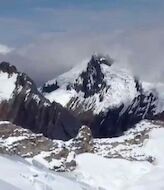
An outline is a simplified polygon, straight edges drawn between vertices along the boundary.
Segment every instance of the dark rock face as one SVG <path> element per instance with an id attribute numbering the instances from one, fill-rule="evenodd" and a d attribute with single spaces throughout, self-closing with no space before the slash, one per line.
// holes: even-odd
<path id="1" fill-rule="evenodd" d="M 81 76 L 80 74 L 79 79 L 77 79 L 74 85 L 74 89 L 78 92 L 81 91 L 85 94 L 84 97 L 86 98 L 95 94 L 96 92 L 97 94 L 104 85 L 105 87 L 105 82 L 103 81 L 104 77 L 104 75 L 101 71 L 100 65 L 100 61 L 97 57 L 93 56 L 92 57 L 89 63 L 86 71 L 81 73 Z M 80 80 L 83 82 L 81 83 L 77 82 Z"/>
<path id="2" fill-rule="evenodd" d="M 43 86 L 41 90 L 43 93 L 49 93 L 53 91 L 58 89 L 59 87 L 57 83 L 57 81 L 55 84 L 49 85 L 45 85 L 47 84 L 43 85 Z"/>
<path id="3" fill-rule="evenodd" d="M 145 105 L 140 99 L 140 101 L 133 109 L 131 104 L 126 111 L 121 115 L 120 116 L 121 111 L 124 107 L 124 105 L 123 105 L 118 108 L 113 109 L 109 109 L 108 113 L 105 115 L 101 114 L 95 117 L 94 123 L 91 124 L 92 129 L 94 133 L 94 136 L 99 137 L 109 137 L 118 136 L 123 134 L 123 132 L 132 127 L 137 123 L 143 119 L 148 119 L 153 120 L 157 117 L 154 115 L 153 114 L 153 110 L 151 106 Z M 94 126 L 97 126 L 96 131 L 94 127 Z M 153 106 L 153 101 L 151 103 Z"/>
<path id="4" fill-rule="evenodd" d="M 8 120 L 12 122 L 17 125 L 27 128 L 37 133 L 42 133 L 46 136 L 52 139 L 58 139 L 67 140 L 76 136 L 81 125 L 78 119 L 75 118 L 68 110 L 64 108 L 59 104 L 55 102 L 51 104 L 37 89 L 34 83 L 26 74 L 17 72 L 16 68 L 7 63 L 3 62 L 0 66 L 0 71 L 6 72 L 10 75 L 13 73 L 17 73 L 16 87 L 13 93 L 13 97 L 8 101 L 4 101 L 0 103 L 0 120 Z"/>
<path id="5" fill-rule="evenodd" d="M 96 93 L 97 93 L 106 86 L 106 84 L 104 80 L 104 75 L 102 71 L 101 70 L 100 66 L 101 64 L 105 64 L 109 66 L 111 66 L 113 62 L 112 63 L 112 59 L 107 59 L 103 58 L 100 56 L 93 55 L 91 59 L 88 64 L 86 71 L 82 72 L 79 77 L 80 78 L 77 78 L 75 83 L 73 87 L 78 93 L 80 91 L 84 93 L 84 97 L 86 98 L 95 94 Z M 78 82 L 81 81 L 83 82 Z"/>
<path id="6" fill-rule="evenodd" d="M 152 92 L 147 93 L 149 94 L 144 94 L 142 88 L 142 86 L 138 84 L 137 80 L 136 83 L 138 86 L 138 96 L 134 98 L 131 105 L 122 113 L 121 113 L 124 108 L 124 107 L 123 103 L 120 107 L 111 109 L 108 110 L 107 114 L 104 115 L 103 113 L 100 114 L 95 116 L 95 119 L 93 123 L 91 123 L 91 127 L 95 136 L 98 137 L 109 137 L 118 136 L 123 134 L 123 132 L 132 127 L 137 123 L 143 119 L 154 120 L 159 120 L 164 121 L 162 115 L 163 114 L 156 114 L 156 107 L 157 95 Z M 97 127 L 95 131 L 94 126 L 98 126 Z"/>
<path id="7" fill-rule="evenodd" d="M 7 74 L 12 74 L 17 72 L 17 70 L 15 66 L 11 65 L 7 62 L 1 62 L 0 65 L 0 71 L 5 72 L 9 73 Z"/>
<path id="8" fill-rule="evenodd" d="M 69 142 L 69 146 L 74 150 L 76 154 L 80 154 L 83 153 L 88 152 L 92 153 L 93 151 L 93 138 L 91 130 L 86 126 L 82 126 L 79 130 L 78 135 Z"/>
<path id="9" fill-rule="evenodd" d="M 75 108 L 74 111 L 77 115 L 77 117 L 81 120 L 82 124 L 87 125 L 91 128 L 93 136 L 99 138 L 99 137 L 103 138 L 119 136 L 123 134 L 123 132 L 132 127 L 137 123 L 143 119 L 154 120 L 159 120 L 164 121 L 164 112 L 162 113 L 156 114 L 156 105 L 157 97 L 156 93 L 150 92 L 148 94 L 144 94 L 142 88 L 141 84 L 139 84 L 136 80 L 136 85 L 138 93 L 138 96 L 136 96 L 130 105 L 125 109 L 124 103 L 118 107 L 108 109 L 107 113 L 102 112 L 97 115 L 96 115 L 90 110 L 85 112 L 79 111 L 81 112 L 78 111 L 79 107 Z"/>
<path id="10" fill-rule="evenodd" d="M 0 154 L 11 155 L 9 156 L 16 155 L 17 155 L 24 158 L 31 158 L 32 162 L 37 164 L 38 163 L 42 164 L 36 158 L 37 156 L 42 157 L 42 158 L 47 164 L 47 168 L 54 170 L 58 172 L 71 171 L 75 169 L 76 167 L 75 155 L 74 153 L 70 151 L 70 147 L 66 146 L 66 145 L 62 140 L 62 143 L 58 141 L 52 140 L 45 137 L 41 134 L 35 134 L 29 130 L 24 128 L 20 127 L 8 122 L 9 123 L 1 123 L 0 126 L 0 136 L 2 139 L 1 138 Z M 12 142 L 8 139 L 13 138 L 16 140 Z M 11 143 L 10 144 L 6 143 L 9 140 Z M 18 138 L 21 136 L 21 139 Z M 44 153 L 44 157 L 43 155 L 42 153 Z M 58 162 L 54 162 L 54 161 L 54 160 Z M 72 149 L 74 149 L 73 146 Z"/>

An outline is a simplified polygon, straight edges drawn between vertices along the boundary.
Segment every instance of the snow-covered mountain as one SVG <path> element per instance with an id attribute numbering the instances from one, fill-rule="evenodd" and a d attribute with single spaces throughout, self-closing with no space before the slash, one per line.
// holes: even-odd
<path id="1" fill-rule="evenodd" d="M 45 97 L 52 102 L 55 101 L 61 104 L 72 111 L 80 119 L 82 123 L 88 125 L 92 130 L 93 135 L 96 137 L 107 137 L 120 135 L 124 131 L 142 119 L 148 119 L 153 120 L 155 119 L 164 120 L 164 97 L 163 93 L 164 89 L 164 85 L 162 84 L 155 85 L 139 81 L 130 71 L 118 68 L 110 57 L 99 55 L 93 55 L 89 61 L 86 61 L 69 71 L 50 81 L 44 84 L 41 90 Z"/>
<path id="2" fill-rule="evenodd" d="M 67 140 L 77 135 L 78 131 L 81 126 L 81 124 L 67 109 L 62 107 L 59 103 L 52 103 L 41 94 L 38 90 L 35 84 L 30 77 L 29 77 L 24 73 L 18 72 L 16 68 L 8 63 L 2 62 L 0 65 L 0 120 L 10 121 L 16 124 L 25 128 L 31 129 L 33 131 L 37 133 L 42 133 L 46 136 L 50 138 L 55 138 L 60 139 Z"/>

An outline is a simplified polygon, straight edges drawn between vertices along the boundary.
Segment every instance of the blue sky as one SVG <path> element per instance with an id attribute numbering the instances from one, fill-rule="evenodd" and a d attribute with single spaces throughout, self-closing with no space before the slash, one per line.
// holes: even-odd
<path id="1" fill-rule="evenodd" d="M 72 32 L 73 33 L 79 32 L 79 25 L 81 25 L 83 29 L 83 32 L 90 32 L 99 33 L 104 26 L 106 32 L 113 30 L 117 30 L 144 26 L 145 27 L 153 26 L 158 24 L 161 25 L 164 17 L 164 0 L 0 0 L 0 22 L 1 26 L 0 35 L 0 41 L 7 44 L 15 46 L 32 41 L 36 37 L 45 33 L 64 33 L 62 32 L 68 33 Z"/>
<path id="2" fill-rule="evenodd" d="M 95 51 L 99 51 L 111 54 L 120 62 L 124 65 L 130 67 L 143 77 L 144 71 L 148 69 L 154 72 L 154 62 L 160 66 L 163 64 L 164 38 L 164 0 L 0 0 L 0 44 L 12 49 L 11 53 L 4 56 L 0 56 L 1 59 L 6 59 L 13 62 L 22 70 L 29 73 L 39 83 L 55 76 L 70 68 L 74 65 L 79 63 L 83 59 L 89 56 Z M 153 76 L 153 80 L 162 81 L 161 77 L 163 73 L 159 74 L 158 69 Z M 33 68 L 33 73 L 30 69 Z"/>

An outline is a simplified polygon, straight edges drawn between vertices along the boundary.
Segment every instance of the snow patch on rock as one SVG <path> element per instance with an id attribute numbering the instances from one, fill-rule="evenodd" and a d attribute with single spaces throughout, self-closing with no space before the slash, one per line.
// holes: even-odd
<path id="1" fill-rule="evenodd" d="M 11 75 L 10 75 L 7 73 L 0 71 L 0 88 L 1 86 L 0 91 L 0 102 L 4 100 L 8 100 L 13 97 L 12 96 L 14 90 L 16 86 L 15 84 L 17 79 L 17 75 L 18 74 L 14 73 Z"/>

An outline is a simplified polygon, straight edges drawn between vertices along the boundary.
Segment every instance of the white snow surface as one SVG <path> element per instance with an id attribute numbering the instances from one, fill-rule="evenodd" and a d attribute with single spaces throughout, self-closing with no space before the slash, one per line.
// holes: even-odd
<path id="1" fill-rule="evenodd" d="M 67 104 L 70 100 L 76 93 L 74 90 L 67 91 L 61 88 L 58 89 L 50 93 L 46 93 L 45 97 L 51 101 L 49 102 L 53 102 L 54 101 L 61 104 L 61 105 L 66 106 Z"/>
<path id="2" fill-rule="evenodd" d="M 0 125 L 3 124 L 10 124 L 10 122 L 8 121 L 0 121 Z"/>
<path id="3" fill-rule="evenodd" d="M 93 99 L 96 99 L 96 103 L 95 105 L 94 112 L 95 114 L 99 114 L 101 111 L 104 112 L 110 108 L 117 107 L 118 107 L 122 104 L 124 104 L 124 109 L 129 105 L 130 105 L 133 100 L 137 94 L 136 86 L 133 75 L 128 71 L 123 69 L 118 68 L 115 66 L 114 65 L 110 66 L 110 67 L 102 63 L 101 68 L 105 76 L 105 80 L 109 88 L 106 93 L 105 91 L 107 90 L 105 88 L 103 93 L 104 95 L 103 101 L 100 102 L 97 94 L 94 95 Z"/>
<path id="4" fill-rule="evenodd" d="M 0 102 L 4 100 L 9 100 L 12 96 L 12 94 L 15 88 L 15 83 L 17 79 L 17 74 L 13 73 L 10 77 L 8 73 L 2 72 L 0 70 L 0 88 L 1 86 L 0 91 Z"/>
<path id="5" fill-rule="evenodd" d="M 78 166 L 74 172 L 66 173 L 62 177 L 60 174 L 46 170 L 46 166 L 48 169 L 47 163 L 42 163 L 42 157 L 39 157 L 32 160 L 32 164 L 27 163 L 24 161 L 14 157 L 4 157 L 0 156 L 0 166 L 1 170 L 0 175 L 0 189 L 9 190 L 24 190 L 28 189 L 35 190 L 48 190 L 59 189 L 63 190 L 68 189 L 78 189 L 115 190 L 155 190 L 160 190 L 164 188 L 164 158 L 163 160 L 164 155 L 163 151 L 164 145 L 164 128 L 154 128 L 153 125 L 148 126 L 149 122 L 143 122 L 135 128 L 128 131 L 124 136 L 116 138 L 101 140 L 104 141 L 117 142 L 117 141 L 121 142 L 131 134 L 131 131 L 142 131 L 144 127 L 144 129 L 148 128 L 152 129 L 149 134 L 149 139 L 146 139 L 142 147 L 138 147 L 138 152 L 144 153 L 152 156 L 156 158 L 155 162 L 151 163 L 144 161 L 130 161 L 123 159 L 110 159 L 104 158 L 95 154 L 91 154 L 87 153 L 79 155 L 76 159 Z M 54 164 L 60 164 L 59 162 Z"/>
<path id="6" fill-rule="evenodd" d="M 1 145 L 2 141 L 5 146 L 9 146 L 14 144 L 15 142 L 19 143 L 17 142 L 27 139 L 27 137 L 23 136 L 19 136 L 17 137 L 8 137 L 7 139 L 3 140 L 0 138 L 0 143 Z"/>
<path id="7" fill-rule="evenodd" d="M 74 84 L 72 83 L 76 81 L 75 80 L 82 72 L 86 70 L 87 66 L 87 64 L 89 61 L 90 60 L 85 60 L 80 63 L 80 64 L 75 67 L 74 67 L 69 71 L 65 73 L 62 74 L 56 78 L 55 78 L 51 80 L 46 83 L 47 84 L 52 85 L 50 84 L 55 84 L 56 82 L 57 81 L 60 88 L 50 93 L 44 93 L 44 95 L 48 100 L 49 98 L 50 102 L 57 101 L 55 102 L 62 104 L 60 105 L 66 106 L 67 104 L 70 100 L 76 93 L 74 90 L 66 90 L 66 86 L 69 84 Z"/>
<path id="8" fill-rule="evenodd" d="M 81 185 L 77 182 L 72 180 L 67 177 L 60 176 L 60 174 L 41 168 L 39 168 L 20 159 L 15 157 L 6 157 L 0 156 L 0 170 L 1 168 L 0 177 L 0 189 L 3 190 L 67 190 L 69 189 L 82 190 L 84 185 Z"/>
<path id="9" fill-rule="evenodd" d="M 131 134 L 132 131 L 142 131 L 142 127 L 146 129 L 150 128 L 149 134 L 149 138 L 145 140 L 143 146 L 139 147 L 137 151 L 143 152 L 148 155 L 155 157 L 155 161 L 152 164 L 147 161 L 130 161 L 123 159 L 105 158 L 99 155 L 95 154 L 87 153 L 81 154 L 76 157 L 77 165 L 76 170 L 72 172 L 62 173 L 57 173 L 46 169 L 46 163 L 42 163 L 42 161 L 39 156 L 36 160 L 39 161 L 35 163 L 33 159 L 32 162 L 27 162 L 22 159 L 15 157 L 5 157 L 0 154 L 0 189 L 9 190 L 53 190 L 57 189 L 64 190 L 72 189 L 79 190 L 144 190 L 164 190 L 164 151 L 163 153 L 164 145 L 164 128 L 162 127 L 154 126 L 145 121 L 144 121 L 135 128 L 130 130 L 122 137 L 118 137 L 118 141 L 123 141 L 126 136 Z M 116 142 L 117 138 L 107 140 Z"/>
<path id="10" fill-rule="evenodd" d="M 163 151 L 164 147 L 164 128 L 158 128 L 152 130 L 150 134 L 150 139 L 146 142 L 142 148 L 145 153 L 155 156 L 156 162 L 153 164 L 148 163 L 148 162 L 130 161 L 122 159 L 111 159 L 103 158 L 100 156 L 88 153 L 82 154 L 77 157 L 78 167 L 74 173 L 78 181 L 86 183 L 98 189 L 113 190 L 160 190 L 164 189 L 164 155 Z"/>

